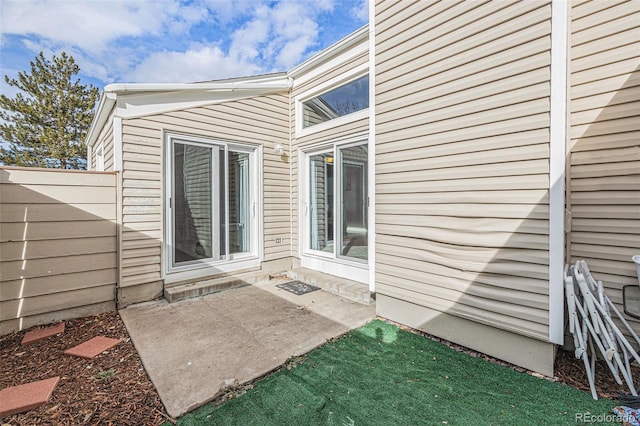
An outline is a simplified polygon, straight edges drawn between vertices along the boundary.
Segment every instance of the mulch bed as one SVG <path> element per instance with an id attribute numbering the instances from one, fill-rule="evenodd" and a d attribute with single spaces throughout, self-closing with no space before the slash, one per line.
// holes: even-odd
<path id="1" fill-rule="evenodd" d="M 176 423 L 167 414 L 152 383 L 146 373 L 121 319 L 115 311 L 94 316 L 66 321 L 66 328 L 63 335 L 48 338 L 23 347 L 20 343 L 26 331 L 0 336 L 0 389 L 56 376 L 62 377 L 50 401 L 36 410 L 3 418 L 1 424 L 20 425 L 54 424 L 67 425 L 94 424 L 115 425 L 160 425 L 167 422 Z M 559 350 L 556 360 L 556 376 L 553 380 L 590 392 L 582 360 L 576 360 L 571 351 Z M 98 335 L 122 339 L 122 343 L 90 360 L 63 355 L 63 351 Z M 626 386 L 617 384 L 607 369 L 606 364 L 600 362 L 597 369 L 596 386 L 599 396 L 616 400 L 619 392 L 629 393 Z M 424 333 L 409 329 L 414 332 L 443 343 L 458 351 L 524 372 L 522 368 Z M 640 378 L 640 367 L 633 366 L 633 378 Z"/>
<path id="2" fill-rule="evenodd" d="M 575 359 L 573 351 L 559 350 L 555 362 L 556 376 L 560 382 L 585 391 L 590 393 L 588 381 L 583 362 L 584 361 Z M 598 396 L 614 400 L 618 400 L 618 393 L 630 394 L 629 390 L 625 384 L 617 384 L 607 365 L 604 361 L 598 361 L 596 365 L 596 370 L 595 383 Z M 638 380 L 640 377 L 640 367 L 633 363 L 631 368 L 636 387 L 639 385 Z"/>
<path id="3" fill-rule="evenodd" d="M 0 336 L 0 389 L 60 375 L 60 381 L 49 402 L 34 410 L 4 418 L 0 423 L 15 425 L 55 424 L 60 425 L 100 424 L 107 425 L 158 425 L 174 421 L 167 414 L 152 383 L 144 370 L 141 361 L 117 312 L 109 312 L 95 316 L 68 320 L 63 335 L 50 337 L 23 347 L 20 343 L 26 331 Z M 121 343 L 90 360 L 64 355 L 63 351 L 96 336 L 101 336 L 122 339 Z"/>

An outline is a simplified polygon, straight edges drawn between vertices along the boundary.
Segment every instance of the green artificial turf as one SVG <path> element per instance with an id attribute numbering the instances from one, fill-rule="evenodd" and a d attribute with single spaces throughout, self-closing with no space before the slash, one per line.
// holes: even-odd
<path id="1" fill-rule="evenodd" d="M 260 381 L 245 394 L 222 405 L 209 404 L 179 419 L 178 425 L 445 425 L 503 425 L 576 424 L 576 413 L 590 413 L 594 416 L 607 416 L 613 421 L 611 409 L 617 404 L 609 400 L 593 401 L 590 394 L 475 358 L 419 335 L 407 332 L 382 321 L 377 320 L 305 355 L 304 362 L 289 370 L 283 369 Z M 583 418 L 599 424 L 618 424 L 595 417 Z"/>

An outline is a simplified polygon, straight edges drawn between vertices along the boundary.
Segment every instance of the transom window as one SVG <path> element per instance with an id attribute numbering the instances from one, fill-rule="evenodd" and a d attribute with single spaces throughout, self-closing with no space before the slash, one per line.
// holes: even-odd
<path id="1" fill-rule="evenodd" d="M 369 76 L 366 75 L 357 79 L 303 102 L 302 103 L 302 127 L 306 128 L 365 109 L 369 108 Z"/>

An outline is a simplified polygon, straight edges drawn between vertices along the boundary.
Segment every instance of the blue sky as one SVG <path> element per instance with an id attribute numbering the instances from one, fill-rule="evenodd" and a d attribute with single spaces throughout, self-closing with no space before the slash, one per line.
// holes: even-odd
<path id="1" fill-rule="evenodd" d="M 29 62 L 42 50 L 48 58 L 65 50 L 75 58 L 81 69 L 81 81 L 102 88 L 107 84 L 115 82 L 193 82 L 287 70 L 367 23 L 368 0 L 191 0 L 0 0 L 0 74 L 15 77 L 18 71 L 29 70 Z M 14 91 L 1 80 L 0 92 L 12 96 Z"/>

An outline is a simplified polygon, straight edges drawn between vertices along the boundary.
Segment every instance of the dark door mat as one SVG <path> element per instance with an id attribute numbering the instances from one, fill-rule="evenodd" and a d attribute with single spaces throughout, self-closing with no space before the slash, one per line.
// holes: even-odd
<path id="1" fill-rule="evenodd" d="M 320 289 L 321 288 L 299 281 L 291 281 L 281 284 L 277 284 L 276 287 L 287 291 L 296 295 L 303 295 Z"/>

